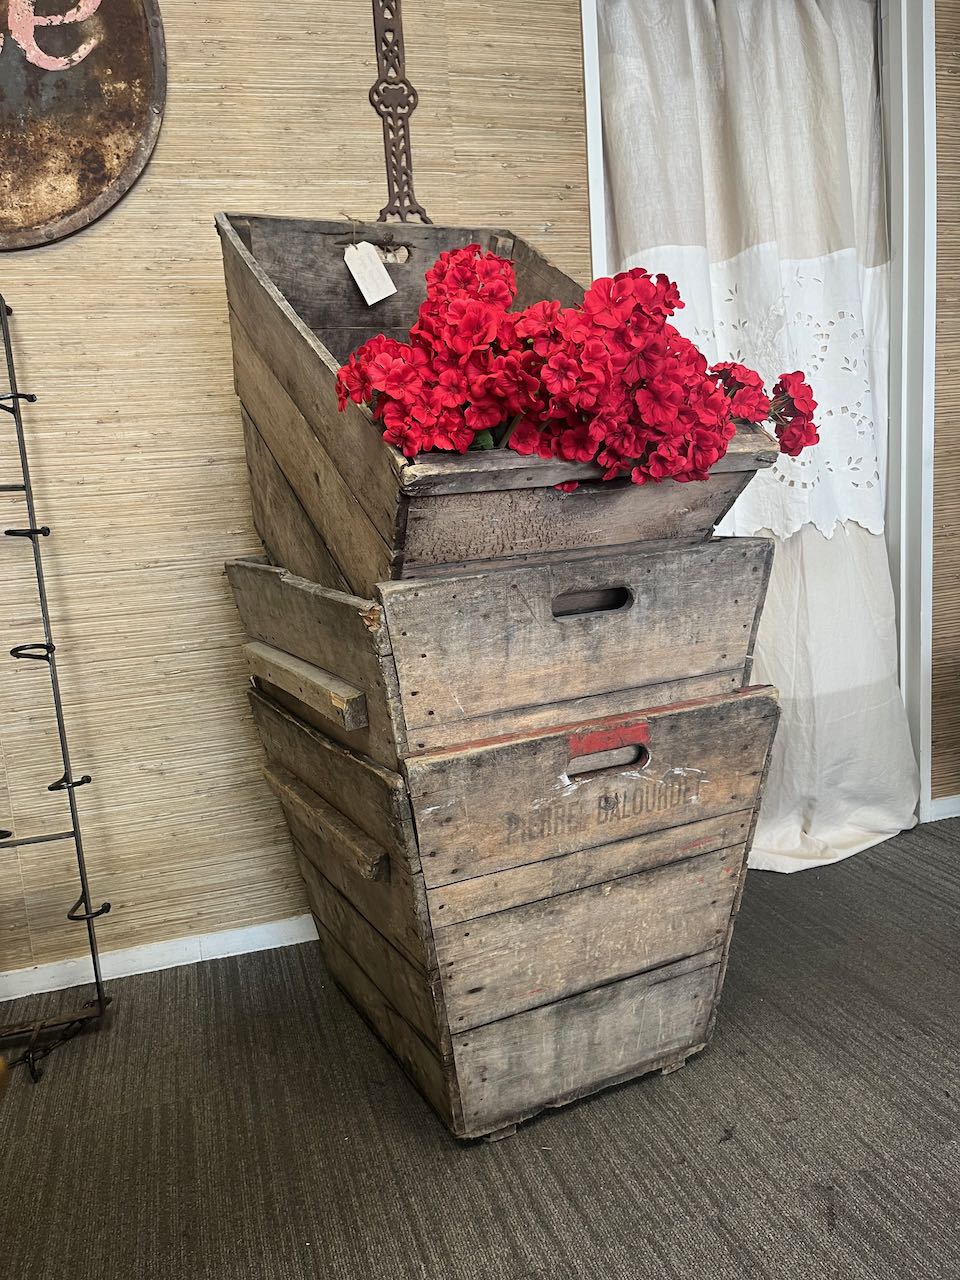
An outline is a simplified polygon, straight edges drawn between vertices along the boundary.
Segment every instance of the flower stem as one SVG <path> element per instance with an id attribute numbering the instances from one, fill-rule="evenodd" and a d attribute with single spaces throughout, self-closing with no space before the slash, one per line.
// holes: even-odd
<path id="1" fill-rule="evenodd" d="M 522 418 L 522 414 L 517 414 L 509 423 L 498 440 L 496 447 L 501 449 L 507 447 L 512 436 Z"/>

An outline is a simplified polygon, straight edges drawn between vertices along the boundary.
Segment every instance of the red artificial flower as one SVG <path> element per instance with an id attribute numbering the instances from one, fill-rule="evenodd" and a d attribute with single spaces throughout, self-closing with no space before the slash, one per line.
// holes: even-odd
<path id="1" fill-rule="evenodd" d="M 790 456 L 797 456 L 806 448 L 819 443 L 819 436 L 815 427 L 810 420 L 799 418 L 783 427 L 777 427 L 776 432 L 780 445 L 781 452 Z"/>
<path id="2" fill-rule="evenodd" d="M 556 301 L 541 301 L 530 305 L 518 316 L 516 323 L 516 332 L 518 337 L 522 339 L 535 339 L 538 335 L 555 331 L 561 310 L 561 304 Z"/>
<path id="3" fill-rule="evenodd" d="M 739 363 L 720 363 L 709 369 L 703 354 L 668 321 L 683 304 L 673 281 L 638 268 L 593 282 L 580 307 L 563 308 L 558 301 L 539 301 L 516 313 L 507 311 L 517 292 L 512 263 L 474 245 L 442 254 L 426 274 L 427 294 L 405 344 L 379 335 L 350 356 L 337 375 L 337 396 L 342 409 L 348 400 L 369 404 L 387 440 L 410 457 L 428 449 L 466 450 L 479 432 L 488 432 L 519 454 L 599 464 L 606 479 L 627 474 L 639 485 L 671 478 L 682 483 L 704 479 L 726 449 L 738 422 L 771 422 L 784 452 L 794 454 L 817 441 L 812 393 L 801 372 L 783 374 L 769 399 L 758 373 Z M 577 483 L 570 480 L 556 487 L 569 492 Z"/>
<path id="4" fill-rule="evenodd" d="M 488 347 L 496 338 L 499 320 L 498 311 L 491 305 L 474 299 L 454 298 L 446 309 L 444 326 L 442 330 L 443 341 L 450 350 L 460 355 L 467 355 L 476 350 Z"/>
<path id="5" fill-rule="evenodd" d="M 782 374 L 774 387 L 771 419 L 782 452 L 791 456 L 797 456 L 803 449 L 819 443 L 819 436 L 812 417 L 817 406 L 803 374 L 798 372 Z"/>
<path id="6" fill-rule="evenodd" d="M 526 456 L 540 453 L 545 438 L 537 423 L 530 419 L 522 419 L 512 427 L 509 440 L 509 447 L 519 454 Z M 544 456 L 550 456 L 549 452 Z"/>
<path id="7" fill-rule="evenodd" d="M 585 293 L 583 304 L 584 318 L 603 328 L 615 329 L 629 317 L 635 306 L 633 283 L 626 273 L 613 278 L 598 278 Z"/>
<path id="8" fill-rule="evenodd" d="M 769 416 L 771 404 L 765 393 L 763 383 L 759 374 L 743 365 L 736 363 L 721 363 L 711 367 L 710 372 L 715 375 L 724 391 L 731 401 L 730 412 L 732 418 L 749 423 L 759 423 L 765 421 Z"/>
<path id="9" fill-rule="evenodd" d="M 774 396 L 785 395 L 793 402 L 795 412 L 807 416 L 811 416 L 816 408 L 816 403 L 812 397 L 812 390 L 805 380 L 805 376 L 802 372 L 798 371 L 793 373 L 783 373 L 774 389 Z"/>
<path id="10" fill-rule="evenodd" d="M 553 353 L 543 366 L 541 375 L 545 388 L 554 396 L 568 395 L 575 390 L 580 374 L 580 364 L 569 354 L 561 349 Z"/>
<path id="11" fill-rule="evenodd" d="M 417 393 L 422 385 L 421 380 L 415 368 L 402 354 L 394 355 L 384 351 L 367 364 L 367 375 L 373 389 L 382 392 L 394 399 L 412 399 Z"/>
<path id="12" fill-rule="evenodd" d="M 465 411 L 465 419 L 470 428 L 475 432 L 491 428 L 499 424 L 503 419 L 504 413 L 502 403 L 494 398 L 477 399 L 468 404 Z"/>

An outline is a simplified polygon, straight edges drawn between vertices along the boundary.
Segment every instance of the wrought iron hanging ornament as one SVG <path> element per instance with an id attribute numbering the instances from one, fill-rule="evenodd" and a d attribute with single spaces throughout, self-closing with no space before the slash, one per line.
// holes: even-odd
<path id="1" fill-rule="evenodd" d="M 390 220 L 432 222 L 416 199 L 413 184 L 413 169 L 410 136 L 410 118 L 418 103 L 418 94 L 406 76 L 401 9 L 401 0 L 373 0 L 374 29 L 377 48 L 378 78 L 368 93 L 371 104 L 382 119 L 388 190 L 388 202 L 380 212 L 378 222 Z"/>

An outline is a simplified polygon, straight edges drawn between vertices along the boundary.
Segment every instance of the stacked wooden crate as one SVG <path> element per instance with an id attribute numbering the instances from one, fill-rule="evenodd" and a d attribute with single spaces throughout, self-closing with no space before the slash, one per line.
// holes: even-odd
<path id="1" fill-rule="evenodd" d="M 741 431 L 717 472 L 703 484 L 606 485 L 590 465 L 557 464 L 498 452 L 406 460 L 385 445 L 364 409 L 337 410 L 333 381 L 338 362 L 373 332 L 406 333 L 423 292 L 423 273 L 442 249 L 478 241 L 515 260 L 523 303 L 549 297 L 575 303 L 579 287 L 507 232 L 221 216 L 218 220 L 225 260 L 237 386 L 243 409 L 255 517 L 269 560 L 236 560 L 227 567 L 248 638 L 252 707 L 268 757 L 267 776 L 286 813 L 329 970 L 458 1136 L 496 1132 L 537 1111 L 653 1069 L 673 1069 L 706 1044 L 714 1016 L 777 710 L 774 690 L 749 686 L 752 649 L 773 549 L 764 539 L 711 539 L 712 526 L 776 448 L 761 431 Z M 399 289 L 394 298 L 366 309 L 342 264 L 342 249 L 354 236 L 376 243 Z M 572 477 L 582 486 L 568 496 L 552 486 Z"/>

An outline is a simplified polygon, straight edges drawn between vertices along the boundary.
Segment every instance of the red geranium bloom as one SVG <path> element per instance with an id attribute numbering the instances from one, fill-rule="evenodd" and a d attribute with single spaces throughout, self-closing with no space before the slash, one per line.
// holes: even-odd
<path id="1" fill-rule="evenodd" d="M 763 383 L 759 374 L 739 363 L 721 363 L 711 367 L 710 372 L 716 376 L 722 388 L 731 401 L 730 412 L 732 417 L 738 420 L 753 423 L 759 423 L 765 421 L 769 415 L 771 404 L 764 391 Z"/>
<path id="2" fill-rule="evenodd" d="M 781 452 L 791 456 L 798 456 L 804 448 L 811 447 L 819 442 L 819 436 L 813 423 L 809 419 L 798 418 L 785 426 L 776 428 L 776 433 L 779 439 Z"/>
<path id="3" fill-rule="evenodd" d="M 603 328 L 615 329 L 624 322 L 636 306 L 633 283 L 626 274 L 611 278 L 600 278 L 594 282 L 584 295 L 583 310 L 585 318 Z"/>
<path id="4" fill-rule="evenodd" d="M 798 372 L 782 374 L 774 389 L 774 396 L 785 395 L 792 401 L 795 411 L 805 416 L 812 416 L 817 406 L 812 397 L 812 391 L 805 380 L 805 376 L 802 372 Z"/>
<path id="5" fill-rule="evenodd" d="M 576 388 L 580 372 L 580 364 L 570 355 L 561 349 L 553 354 L 543 366 L 542 377 L 544 385 L 553 396 L 568 395 Z"/>
<path id="6" fill-rule="evenodd" d="M 370 383 L 374 390 L 383 392 L 388 396 L 395 399 L 410 399 L 418 393 L 422 385 L 421 379 L 416 370 L 403 354 L 393 355 L 384 351 L 367 364 L 367 371 Z"/>
<path id="7" fill-rule="evenodd" d="M 607 479 L 628 473 L 636 483 L 703 480 L 724 452 L 739 422 L 771 422 L 784 452 L 794 454 L 818 440 L 812 416 L 816 405 L 802 372 L 783 374 L 769 399 L 758 373 L 739 363 L 721 363 L 708 370 L 706 358 L 668 320 L 683 304 L 673 281 L 638 268 L 593 282 L 581 306 L 564 308 L 557 300 L 538 302 L 515 314 L 507 310 L 517 293 L 512 263 L 473 244 L 442 254 L 427 273 L 427 294 L 405 344 L 380 334 L 347 359 L 336 380 L 340 408 L 349 400 L 369 405 L 387 440 L 409 456 L 428 449 L 465 450 L 478 432 L 489 432 L 519 454 L 598 463 Z"/>
<path id="8" fill-rule="evenodd" d="M 497 309 L 486 303 L 472 299 L 454 298 L 446 309 L 442 337 L 450 350 L 460 355 L 467 355 L 476 350 L 488 347 L 496 337 L 499 320 Z"/>

